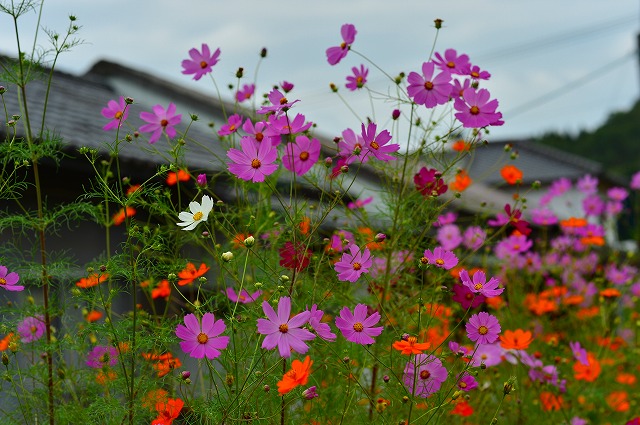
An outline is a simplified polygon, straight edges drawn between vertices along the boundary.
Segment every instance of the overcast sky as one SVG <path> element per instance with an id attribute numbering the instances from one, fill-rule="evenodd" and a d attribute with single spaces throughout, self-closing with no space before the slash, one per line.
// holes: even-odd
<path id="1" fill-rule="evenodd" d="M 181 63 L 190 48 L 205 43 L 222 50 L 221 61 L 213 70 L 216 80 L 224 95 L 238 67 L 244 67 L 250 83 L 261 47 L 269 48 L 268 58 L 261 66 L 257 83 L 261 93 L 284 79 L 294 83 L 300 109 L 326 134 L 336 134 L 346 127 L 359 128 L 359 122 L 328 88 L 330 82 L 336 83 L 347 100 L 365 116 L 370 115 L 368 99 L 364 93 L 350 94 L 343 86 L 352 66 L 360 66 L 362 59 L 352 54 L 335 67 L 328 66 L 325 56 L 326 48 L 340 43 L 340 28 L 343 23 L 354 23 L 358 32 L 354 46 L 390 74 L 419 70 L 434 45 L 433 19 L 438 18 L 445 21 L 435 43 L 435 52 L 453 48 L 470 56 L 471 61 L 492 74 L 491 80 L 484 85 L 500 103 L 506 124 L 492 131 L 492 139 L 527 138 L 550 131 L 571 132 L 600 126 L 611 112 L 629 109 L 638 98 L 640 75 L 635 48 L 640 19 L 639 1 L 623 0 L 525 0 L 443 1 L 336 0 L 236 1 L 195 0 L 179 2 L 166 0 L 130 1 L 51 0 L 45 3 L 42 24 L 48 28 L 64 31 L 69 13 L 76 15 L 82 28 L 79 35 L 86 42 L 60 58 L 59 69 L 76 74 L 85 73 L 97 60 L 106 59 L 165 78 L 176 84 L 213 94 L 213 85 L 207 78 L 196 82 L 181 74 Z M 7 15 L 0 15 L 0 54 L 16 55 L 12 22 Z M 29 13 L 21 23 L 24 45 L 28 45 L 37 14 Z M 386 92 L 387 83 L 379 73 L 372 69 L 369 76 L 373 88 Z"/>

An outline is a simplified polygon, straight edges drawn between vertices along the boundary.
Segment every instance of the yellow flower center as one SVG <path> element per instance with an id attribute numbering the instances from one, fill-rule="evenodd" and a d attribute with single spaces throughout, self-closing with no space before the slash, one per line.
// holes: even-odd
<path id="1" fill-rule="evenodd" d="M 282 97 L 280 100 L 280 105 L 284 105 L 284 104 L 288 103 L 288 101 L 286 97 Z"/>
<path id="2" fill-rule="evenodd" d="M 483 325 L 478 328 L 478 332 L 482 335 L 486 335 L 487 334 L 489 330 L 486 326 Z"/>
<path id="3" fill-rule="evenodd" d="M 478 283 L 474 285 L 474 289 L 477 290 L 481 290 L 483 288 L 483 284 L 479 283 Z"/>
<path id="4" fill-rule="evenodd" d="M 114 118 L 119 120 L 123 115 L 123 112 L 122 111 L 118 111 L 114 114 Z"/>
<path id="5" fill-rule="evenodd" d="M 426 257 L 423 257 L 420 259 L 420 263 L 425 265 L 428 264 L 429 261 L 428 260 Z"/>
<path id="6" fill-rule="evenodd" d="M 7 283 L 6 279 L 2 278 L 0 278 L 0 285 L 6 285 Z"/>
<path id="7" fill-rule="evenodd" d="M 359 76 L 356 79 L 356 83 L 357 87 L 362 87 L 364 82 L 363 79 L 363 77 Z"/>
<path id="8" fill-rule="evenodd" d="M 208 65 L 206 61 L 201 61 L 200 63 L 200 67 L 203 69 L 205 69 L 207 66 Z"/>
<path id="9" fill-rule="evenodd" d="M 379 145 L 375 140 L 371 142 L 370 145 L 371 148 L 376 150 L 379 149 Z"/>
<path id="10" fill-rule="evenodd" d="M 38 329 L 37 326 L 33 325 L 30 328 L 30 332 L 34 334 L 36 333 Z"/>
<path id="11" fill-rule="evenodd" d="M 203 344 L 207 343 L 207 342 L 209 338 L 206 334 L 201 332 L 201 333 L 198 334 L 196 339 L 198 343 Z"/>
<path id="12" fill-rule="evenodd" d="M 467 385 L 465 382 L 460 382 L 459 385 L 459 387 L 464 389 L 465 387 L 466 389 Z"/>
<path id="13" fill-rule="evenodd" d="M 479 114 L 480 111 L 478 107 L 474 105 L 470 108 L 470 112 L 472 115 L 476 115 Z"/>
<path id="14" fill-rule="evenodd" d="M 303 152 L 301 152 L 299 156 L 300 160 L 305 161 L 309 158 L 309 153 L 305 151 Z"/>
<path id="15" fill-rule="evenodd" d="M 471 77 L 473 78 L 477 78 L 479 77 L 479 73 L 474 71 L 475 72 L 471 72 Z"/>
<path id="16" fill-rule="evenodd" d="M 362 323 L 358 322 L 353 325 L 353 329 L 357 332 L 362 332 L 364 329 L 364 327 Z"/>
<path id="17" fill-rule="evenodd" d="M 362 267 L 360 263 L 356 262 L 354 263 L 353 264 L 353 269 L 356 271 L 360 270 L 361 268 Z"/>
<path id="18" fill-rule="evenodd" d="M 252 168 L 256 169 L 260 168 L 261 164 L 261 162 L 258 158 L 252 160 L 251 165 Z"/>
<path id="19" fill-rule="evenodd" d="M 193 220 L 196 221 L 201 220 L 203 217 L 203 213 L 199 211 L 193 215 Z"/>
<path id="20" fill-rule="evenodd" d="M 427 90 L 432 90 L 434 86 L 434 84 L 430 81 L 428 81 L 424 83 L 424 88 Z"/>
<path id="21" fill-rule="evenodd" d="M 407 342 L 411 345 L 415 344 L 417 342 L 417 338 L 412 336 L 407 339 Z"/>
<path id="22" fill-rule="evenodd" d="M 453 61 L 449 61 L 447 64 L 447 67 L 451 68 L 455 68 L 455 63 Z"/>
<path id="23" fill-rule="evenodd" d="M 342 42 L 340 46 L 342 49 L 345 49 L 347 46 L 348 45 L 344 42 Z"/>
<path id="24" fill-rule="evenodd" d="M 286 324 L 281 324 L 279 327 L 279 331 L 282 333 L 287 333 L 288 331 L 288 325 Z"/>
<path id="25" fill-rule="evenodd" d="M 236 126 L 233 124 L 229 127 L 229 131 L 233 132 L 234 131 L 236 130 Z"/>
<path id="26" fill-rule="evenodd" d="M 445 261 L 444 260 L 439 258 L 435 260 L 436 265 L 441 266 L 445 264 Z"/>
<path id="27" fill-rule="evenodd" d="M 429 378 L 431 374 L 430 373 L 428 370 L 422 370 L 419 375 L 421 379 L 425 380 Z"/>

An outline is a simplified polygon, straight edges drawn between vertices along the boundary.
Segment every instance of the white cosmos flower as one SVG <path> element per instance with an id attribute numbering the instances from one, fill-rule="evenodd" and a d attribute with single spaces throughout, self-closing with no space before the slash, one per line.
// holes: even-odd
<path id="1" fill-rule="evenodd" d="M 201 222 L 206 220 L 213 207 L 213 199 L 206 195 L 204 195 L 201 204 L 195 201 L 190 202 L 189 207 L 190 212 L 180 212 L 178 218 L 183 221 L 176 224 L 179 226 L 183 226 L 183 230 L 192 230 Z"/>

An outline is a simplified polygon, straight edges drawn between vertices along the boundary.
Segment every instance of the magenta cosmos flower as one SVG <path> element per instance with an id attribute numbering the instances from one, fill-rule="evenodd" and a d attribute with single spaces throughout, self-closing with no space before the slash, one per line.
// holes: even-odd
<path id="1" fill-rule="evenodd" d="M 361 135 L 356 135 L 352 129 L 345 129 L 342 133 L 342 137 L 338 144 L 339 154 L 344 158 L 347 165 L 355 161 L 356 159 L 363 163 L 368 161 L 369 157 L 369 150 L 364 141 Z"/>
<path id="2" fill-rule="evenodd" d="M 476 308 L 483 303 L 487 299 L 484 295 L 477 293 L 472 292 L 469 288 L 464 285 L 458 284 L 454 284 L 452 288 L 454 295 L 452 296 L 452 300 L 459 303 L 461 307 L 465 310 L 472 308 Z"/>
<path id="3" fill-rule="evenodd" d="M 414 182 L 418 191 L 425 197 L 436 197 L 442 195 L 448 190 L 448 186 L 441 177 L 442 175 L 438 170 L 424 167 L 422 167 L 414 176 Z"/>
<path id="4" fill-rule="evenodd" d="M 17 284 L 19 280 L 19 275 L 15 272 L 8 273 L 7 267 L 0 265 L 0 287 L 6 290 L 11 291 L 20 291 L 24 290 L 24 286 L 18 285 Z"/>
<path id="5" fill-rule="evenodd" d="M 218 135 L 221 136 L 229 135 L 236 132 L 242 126 L 243 118 L 240 114 L 234 114 L 229 117 L 227 124 L 223 125 L 218 132 Z"/>
<path id="6" fill-rule="evenodd" d="M 255 301 L 262 295 L 262 291 L 258 290 L 253 293 L 249 294 L 246 289 L 242 289 L 238 295 L 235 290 L 231 287 L 227 287 L 225 293 L 230 301 L 236 303 L 247 304 Z"/>
<path id="7" fill-rule="evenodd" d="M 293 172 L 298 175 L 303 175 L 309 171 L 318 160 L 320 155 L 321 144 L 318 140 L 314 138 L 310 140 L 308 137 L 301 135 L 296 137 L 295 143 L 288 143 L 285 148 L 285 153 L 282 159 L 283 166 L 288 170 Z"/>
<path id="8" fill-rule="evenodd" d="M 88 352 L 86 364 L 90 367 L 100 369 L 108 366 L 112 367 L 116 365 L 118 357 L 118 352 L 116 348 L 112 346 L 95 346 L 89 354 Z"/>
<path id="9" fill-rule="evenodd" d="M 304 342 L 315 338 L 315 335 L 302 327 L 308 321 L 311 314 L 309 311 L 304 311 L 290 318 L 291 308 L 291 302 L 289 297 L 281 297 L 278 303 L 278 314 L 266 300 L 262 304 L 263 310 L 268 319 L 259 318 L 257 322 L 257 329 L 260 334 L 266 335 L 261 347 L 270 350 L 277 346 L 281 357 L 291 357 L 291 350 L 304 354 L 308 351 L 308 347 Z"/>
<path id="10" fill-rule="evenodd" d="M 424 251 L 424 258 L 427 260 L 428 264 L 434 265 L 437 267 L 449 270 L 454 267 L 458 264 L 458 259 L 454 253 L 450 251 L 444 249 L 438 246 L 432 252 L 428 249 Z"/>
<path id="11" fill-rule="evenodd" d="M 403 380 L 406 387 L 414 396 L 425 398 L 439 390 L 442 384 L 446 379 L 448 375 L 446 368 L 442 364 L 441 360 L 433 355 L 417 354 L 414 359 L 407 362 L 404 371 Z"/>
<path id="12" fill-rule="evenodd" d="M 321 322 L 324 314 L 323 311 L 318 309 L 316 304 L 313 304 L 311 308 L 308 322 L 311 327 L 316 333 L 319 337 L 323 339 L 331 342 L 335 341 L 337 337 L 331 330 L 330 326 L 326 323 Z"/>
<path id="13" fill-rule="evenodd" d="M 368 248 L 361 249 L 355 244 L 351 244 L 348 248 L 348 252 L 343 253 L 341 259 L 334 266 L 335 271 L 338 273 L 338 279 L 342 281 L 356 282 L 363 273 L 367 273 L 372 265 L 372 259 L 371 254 Z"/>
<path id="14" fill-rule="evenodd" d="M 203 42 L 201 51 L 199 51 L 195 48 L 190 49 L 189 52 L 190 59 L 186 59 L 182 61 L 182 65 L 183 69 L 182 73 L 186 75 L 194 74 L 194 80 L 198 80 L 203 76 L 211 72 L 212 72 L 212 67 L 218 63 L 220 54 L 221 53 L 219 47 L 212 55 L 208 45 Z"/>
<path id="15" fill-rule="evenodd" d="M 119 100 L 116 102 L 115 100 L 111 100 L 107 103 L 107 107 L 102 109 L 101 114 L 106 118 L 112 120 L 104 126 L 102 130 L 108 131 L 118 127 L 127 119 L 128 115 L 128 111 L 126 103 L 124 97 L 120 96 Z"/>
<path id="16" fill-rule="evenodd" d="M 240 140 L 241 150 L 232 148 L 227 152 L 227 156 L 233 161 L 228 166 L 229 171 L 242 180 L 257 182 L 263 182 L 266 176 L 273 173 L 277 170 L 278 165 L 273 163 L 277 160 L 277 150 L 269 143 L 261 143 L 257 147 L 251 138 L 243 138 Z"/>
<path id="17" fill-rule="evenodd" d="M 371 327 L 379 322 L 381 317 L 379 313 L 375 312 L 367 317 L 368 307 L 364 304 L 358 304 L 354 309 L 353 315 L 348 307 L 344 307 L 335 321 L 336 325 L 348 341 L 363 345 L 376 343 L 373 337 L 379 336 L 383 330 L 383 326 L 377 327 Z"/>
<path id="18" fill-rule="evenodd" d="M 17 327 L 17 331 L 20 336 L 21 342 L 26 343 L 32 342 L 37 340 L 41 338 L 44 334 L 46 329 L 43 316 L 38 316 L 34 317 L 28 317 L 23 320 Z"/>
<path id="19" fill-rule="evenodd" d="M 268 99 L 271 103 L 271 105 L 266 105 L 255 111 L 259 114 L 266 114 L 272 112 L 277 116 L 278 116 L 283 112 L 287 111 L 296 103 L 300 101 L 295 99 L 292 103 L 286 98 L 284 94 L 277 89 L 273 89 L 268 95 Z"/>
<path id="20" fill-rule="evenodd" d="M 454 115 L 462 124 L 466 128 L 481 128 L 490 125 L 501 125 L 502 114 L 496 111 L 499 102 L 496 99 L 490 100 L 490 94 L 488 90 L 484 89 L 477 90 L 471 87 L 464 90 L 462 98 L 456 98 L 454 104 L 454 108 L 459 112 Z"/>
<path id="21" fill-rule="evenodd" d="M 386 144 L 393 138 L 387 130 L 383 130 L 379 133 L 376 133 L 377 129 L 377 125 L 374 123 L 369 123 L 366 129 L 364 123 L 361 126 L 361 133 L 363 140 L 368 148 L 370 153 L 379 160 L 386 162 L 397 159 L 393 156 L 389 155 L 390 153 L 398 151 L 400 147 L 398 144 Z"/>
<path id="22" fill-rule="evenodd" d="M 461 280 L 464 285 L 474 293 L 479 293 L 487 297 L 492 297 L 500 295 L 504 290 L 504 288 L 498 288 L 500 283 L 497 278 L 493 277 L 486 283 L 486 276 L 484 272 L 480 270 L 476 271 L 471 279 L 467 271 L 467 270 L 462 269 L 459 274 Z"/>
<path id="23" fill-rule="evenodd" d="M 407 78 L 408 85 L 407 90 L 408 95 L 412 98 L 416 104 L 425 106 L 431 108 L 448 102 L 453 88 L 451 84 L 451 74 L 447 71 L 443 71 L 434 77 L 435 69 L 435 64 L 432 62 L 425 62 L 422 66 L 422 75 L 412 71 Z"/>
<path id="24" fill-rule="evenodd" d="M 476 342 L 479 344 L 490 344 L 496 342 L 501 329 L 498 319 L 496 317 L 485 312 L 481 312 L 471 316 L 466 325 L 467 335 L 471 341 Z"/>
<path id="25" fill-rule="evenodd" d="M 144 111 L 140 113 L 140 118 L 144 121 L 148 123 L 139 128 L 140 132 L 151 132 L 152 134 L 148 142 L 151 144 L 157 142 L 164 131 L 170 138 L 176 137 L 176 132 L 175 126 L 181 122 L 181 114 L 175 114 L 176 110 L 176 105 L 170 102 L 166 110 L 160 105 L 158 104 L 152 107 L 153 113 Z"/>
<path id="26" fill-rule="evenodd" d="M 362 88 L 367 81 L 368 69 L 364 65 L 360 65 L 360 68 L 352 67 L 352 71 L 353 75 L 346 76 L 347 81 L 346 88 L 352 91 L 355 91 Z"/>
<path id="27" fill-rule="evenodd" d="M 255 84 L 244 84 L 243 87 L 236 92 L 236 100 L 240 103 L 250 99 L 253 95 L 255 91 Z"/>
<path id="28" fill-rule="evenodd" d="M 351 44 L 355 41 L 355 37 L 357 33 L 354 25 L 350 24 L 344 24 L 341 28 L 341 34 L 343 41 L 339 46 L 330 47 L 326 51 L 327 60 L 330 65 L 335 65 L 341 61 L 347 54 L 350 48 Z"/>
<path id="29" fill-rule="evenodd" d="M 229 336 L 218 336 L 225 331 L 226 327 L 222 319 L 216 321 L 213 313 L 206 312 L 202 317 L 202 322 L 200 323 L 194 314 L 189 314 L 184 317 L 184 321 L 185 325 L 179 324 L 176 329 L 176 336 L 181 339 L 180 346 L 183 351 L 194 358 L 203 358 L 214 359 L 220 356 L 220 350 L 227 348 L 229 340 Z"/>
<path id="30" fill-rule="evenodd" d="M 435 58 L 433 62 L 437 65 L 440 69 L 445 70 L 453 74 L 463 75 L 465 70 L 470 64 L 468 55 L 464 54 L 458 55 L 456 49 L 447 49 L 444 54 L 444 56 L 439 53 L 435 53 Z"/>

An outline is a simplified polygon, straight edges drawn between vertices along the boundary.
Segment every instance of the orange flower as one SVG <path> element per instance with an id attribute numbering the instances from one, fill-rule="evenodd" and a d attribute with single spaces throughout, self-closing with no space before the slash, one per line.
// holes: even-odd
<path id="1" fill-rule="evenodd" d="M 127 196 L 130 196 L 138 190 L 141 186 L 142 185 L 139 184 L 135 185 L 131 185 L 131 186 L 127 188 L 126 193 Z"/>
<path id="2" fill-rule="evenodd" d="M 411 336 L 406 339 L 408 340 L 395 341 L 392 346 L 395 349 L 406 355 L 417 354 L 422 354 L 423 350 L 429 349 L 431 345 L 429 342 L 417 343 L 417 338 Z"/>
<path id="3" fill-rule="evenodd" d="M 109 278 L 108 274 L 100 274 L 94 273 L 85 278 L 81 278 L 77 283 L 76 281 L 76 286 L 80 288 L 87 288 L 95 286 L 103 282 Z"/>
<path id="4" fill-rule="evenodd" d="M 102 318 L 103 314 L 99 311 L 95 310 L 91 310 L 93 311 L 88 312 L 85 318 L 85 320 L 86 320 L 91 323 L 95 322 Z"/>
<path id="5" fill-rule="evenodd" d="M 158 402 L 156 405 L 156 410 L 158 413 L 158 417 L 152 421 L 151 425 L 171 425 L 173 422 L 179 415 L 185 403 L 180 399 L 169 399 L 165 402 Z"/>
<path id="6" fill-rule="evenodd" d="M 470 416 L 474 411 L 471 405 L 467 402 L 461 398 L 460 398 L 453 410 L 450 413 L 454 415 L 459 415 L 465 417 Z"/>
<path id="7" fill-rule="evenodd" d="M 591 307 L 583 308 L 576 312 L 576 317 L 581 320 L 585 320 L 590 318 L 595 317 L 599 314 L 599 307 L 597 306 L 593 306 Z"/>
<path id="8" fill-rule="evenodd" d="M 234 235 L 232 239 L 232 243 L 234 248 L 238 248 L 245 247 L 244 243 L 245 239 L 253 235 L 249 234 L 239 233 L 235 235 Z"/>
<path id="9" fill-rule="evenodd" d="M 621 295 L 620 291 L 614 288 L 607 288 L 600 291 L 600 295 L 605 298 L 616 298 L 620 296 Z"/>
<path id="10" fill-rule="evenodd" d="M 562 397 L 553 393 L 549 392 L 540 392 L 540 400 L 542 403 L 542 407 L 544 411 L 548 411 L 561 410 L 564 402 Z"/>
<path id="11" fill-rule="evenodd" d="M 460 140 L 455 141 L 452 146 L 452 149 L 457 152 L 469 151 L 471 146 L 470 143 L 463 141 L 465 140 L 460 139 Z"/>
<path id="12" fill-rule="evenodd" d="M 308 235 L 311 225 L 311 220 L 310 218 L 305 216 L 302 220 L 299 225 L 300 232 L 304 235 Z"/>
<path id="13" fill-rule="evenodd" d="M 124 208 L 122 209 L 112 216 L 112 222 L 114 226 L 118 226 L 124 222 L 126 218 L 129 218 L 136 214 L 136 210 L 132 207 L 126 207 L 126 216 L 125 214 L 125 210 Z"/>
<path id="14" fill-rule="evenodd" d="M 12 332 L 8 334 L 1 340 L 0 341 L 0 351 L 5 351 L 8 347 L 11 342 L 17 340 L 18 338 L 19 337 L 15 336 L 13 332 Z"/>
<path id="15" fill-rule="evenodd" d="M 142 353 L 142 356 L 147 360 L 157 362 L 153 364 L 153 368 L 157 370 L 158 374 L 157 377 L 162 377 L 166 375 L 173 370 L 182 366 L 182 364 L 179 358 L 176 358 L 170 353 L 161 354 L 161 355 L 150 353 Z"/>
<path id="16" fill-rule="evenodd" d="M 501 296 L 497 296 L 493 297 L 489 297 L 485 299 L 485 304 L 486 302 L 487 306 L 495 310 L 497 310 L 501 308 L 505 305 L 505 303 Z"/>
<path id="17" fill-rule="evenodd" d="M 181 279 L 177 282 L 179 286 L 183 286 L 192 283 L 195 279 L 204 275 L 209 269 L 204 263 L 201 264 L 198 270 L 196 270 L 195 265 L 189 262 L 185 268 L 185 269 L 179 272 L 177 276 Z"/>
<path id="18" fill-rule="evenodd" d="M 163 298 L 167 299 L 170 295 L 171 291 L 171 287 L 168 281 L 169 280 L 162 280 L 158 285 L 158 286 L 153 289 L 151 293 L 152 297 L 152 299 Z"/>
<path id="19" fill-rule="evenodd" d="M 106 371 L 100 370 L 97 374 L 95 379 L 97 383 L 101 385 L 105 385 L 109 381 L 113 381 L 117 378 L 117 374 L 112 369 L 105 372 Z"/>
<path id="20" fill-rule="evenodd" d="M 506 165 L 501 169 L 500 173 L 502 177 L 508 184 L 513 185 L 517 184 L 522 182 L 523 175 L 522 171 L 513 165 Z"/>
<path id="21" fill-rule="evenodd" d="M 307 383 L 313 361 L 311 361 L 309 356 L 306 356 L 303 363 L 296 359 L 292 362 L 290 370 L 284 374 L 282 380 L 277 383 L 279 393 L 282 396 L 286 394 L 299 385 L 304 385 Z"/>
<path id="22" fill-rule="evenodd" d="M 462 170 L 456 174 L 454 181 L 449 184 L 450 188 L 458 192 L 463 192 L 473 181 L 468 175 L 465 170 Z"/>
<path id="23" fill-rule="evenodd" d="M 607 403 L 614 411 L 621 412 L 627 412 L 630 408 L 630 403 L 628 400 L 628 395 L 626 391 L 614 391 L 609 394 L 606 398 Z"/>
<path id="24" fill-rule="evenodd" d="M 550 299 L 543 296 L 538 296 L 535 294 L 527 294 L 524 303 L 527 308 L 533 313 L 539 316 L 543 315 L 549 312 L 557 311 L 557 306 L 556 302 Z"/>
<path id="25" fill-rule="evenodd" d="M 166 183 L 171 186 L 176 185 L 178 181 L 185 182 L 190 180 L 190 178 L 189 173 L 184 170 L 179 170 L 177 174 L 174 172 L 168 172 L 166 180 Z"/>
<path id="26" fill-rule="evenodd" d="M 372 229 L 368 227 L 358 227 L 358 233 L 362 236 L 365 241 L 369 241 L 365 244 L 371 251 L 378 250 L 382 249 L 384 245 L 384 241 L 380 242 L 375 242 L 375 235 Z"/>
<path id="27" fill-rule="evenodd" d="M 579 380 L 583 380 L 589 382 L 594 382 L 599 375 L 601 371 L 601 365 L 592 353 L 587 353 L 587 359 L 589 364 L 590 365 L 586 366 L 581 363 L 577 361 L 573 366 L 575 379 Z"/>
<path id="28" fill-rule="evenodd" d="M 623 372 L 618 374 L 616 378 L 616 382 L 626 385 L 634 385 L 637 379 L 636 376 L 630 373 L 627 373 Z"/>
<path id="29" fill-rule="evenodd" d="M 561 220 L 560 222 L 560 226 L 564 228 L 578 228 L 585 227 L 588 223 L 586 219 L 582 218 L 570 217 L 569 219 Z"/>
<path id="30" fill-rule="evenodd" d="M 602 236 L 588 235 L 589 236 L 582 237 L 580 241 L 583 245 L 587 245 L 603 246 L 605 245 L 605 241 L 603 237 Z"/>
<path id="31" fill-rule="evenodd" d="M 533 340 L 532 333 L 529 331 L 525 331 L 521 329 L 516 329 L 515 331 L 505 330 L 499 337 L 501 342 L 500 343 L 501 347 L 505 349 L 522 350 L 526 350 L 530 344 Z"/>

